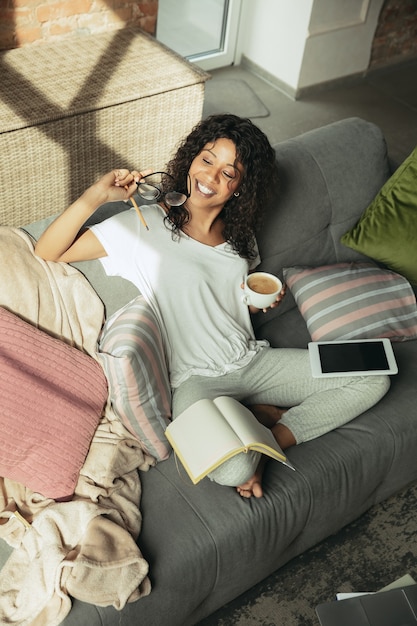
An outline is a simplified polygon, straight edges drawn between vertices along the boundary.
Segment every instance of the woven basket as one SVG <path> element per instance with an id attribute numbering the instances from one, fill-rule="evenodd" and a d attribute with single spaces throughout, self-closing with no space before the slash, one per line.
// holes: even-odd
<path id="1" fill-rule="evenodd" d="M 124 29 L 115 32 L 14 49 L 0 54 L 1 87 L 0 92 L 0 151 L 2 163 L 0 170 L 0 224 L 17 226 L 26 224 L 62 211 L 102 174 L 116 167 L 163 169 L 180 141 L 201 118 L 204 96 L 204 85 L 208 75 L 138 29 Z"/>

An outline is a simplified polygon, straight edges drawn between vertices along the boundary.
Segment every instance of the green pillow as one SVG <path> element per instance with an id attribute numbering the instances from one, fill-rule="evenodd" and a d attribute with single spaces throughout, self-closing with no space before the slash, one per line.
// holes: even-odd
<path id="1" fill-rule="evenodd" d="M 340 239 L 343 244 L 363 254 L 382 263 L 404 276 L 413 284 L 417 286 L 417 147 L 384 185 L 374 200 L 367 208 L 356 225 Z"/>

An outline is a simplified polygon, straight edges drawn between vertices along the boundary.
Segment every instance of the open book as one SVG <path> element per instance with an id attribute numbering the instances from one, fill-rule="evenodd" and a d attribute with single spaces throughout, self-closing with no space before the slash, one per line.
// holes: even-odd
<path id="1" fill-rule="evenodd" d="M 204 477 L 227 460 L 237 454 L 253 450 L 267 455 L 294 469 L 277 443 L 271 431 L 258 422 L 256 418 L 249 409 L 233 398 L 221 395 L 214 400 L 205 399 L 197 401 L 170 423 L 166 430 L 166 436 L 194 484 L 198 483 Z"/>

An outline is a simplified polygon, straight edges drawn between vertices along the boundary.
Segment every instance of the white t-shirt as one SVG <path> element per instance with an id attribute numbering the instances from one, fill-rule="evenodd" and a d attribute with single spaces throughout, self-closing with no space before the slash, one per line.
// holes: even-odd
<path id="1" fill-rule="evenodd" d="M 141 206 L 149 231 L 144 228 L 135 210 L 131 209 L 114 216 L 90 228 L 109 255 L 100 259 L 107 274 L 121 276 L 135 284 L 154 310 L 160 320 L 168 353 L 171 385 L 175 388 L 192 375 L 218 376 L 246 365 L 265 342 L 256 342 L 247 305 L 243 303 L 241 285 L 249 269 L 248 261 L 242 258 L 226 243 L 214 247 L 203 244 L 182 233 L 175 237 L 164 221 L 165 213 L 160 205 Z"/>

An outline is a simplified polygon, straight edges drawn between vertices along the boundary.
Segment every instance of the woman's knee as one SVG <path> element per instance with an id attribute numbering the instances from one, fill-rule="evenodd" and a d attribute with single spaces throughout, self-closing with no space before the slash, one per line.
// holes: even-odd
<path id="1" fill-rule="evenodd" d="M 377 388 L 376 394 L 378 394 L 378 396 L 377 401 L 378 401 L 384 397 L 388 391 L 390 387 L 391 383 L 391 381 L 390 377 L 386 375 L 381 375 L 383 376 L 376 376 L 374 380 Z"/>

